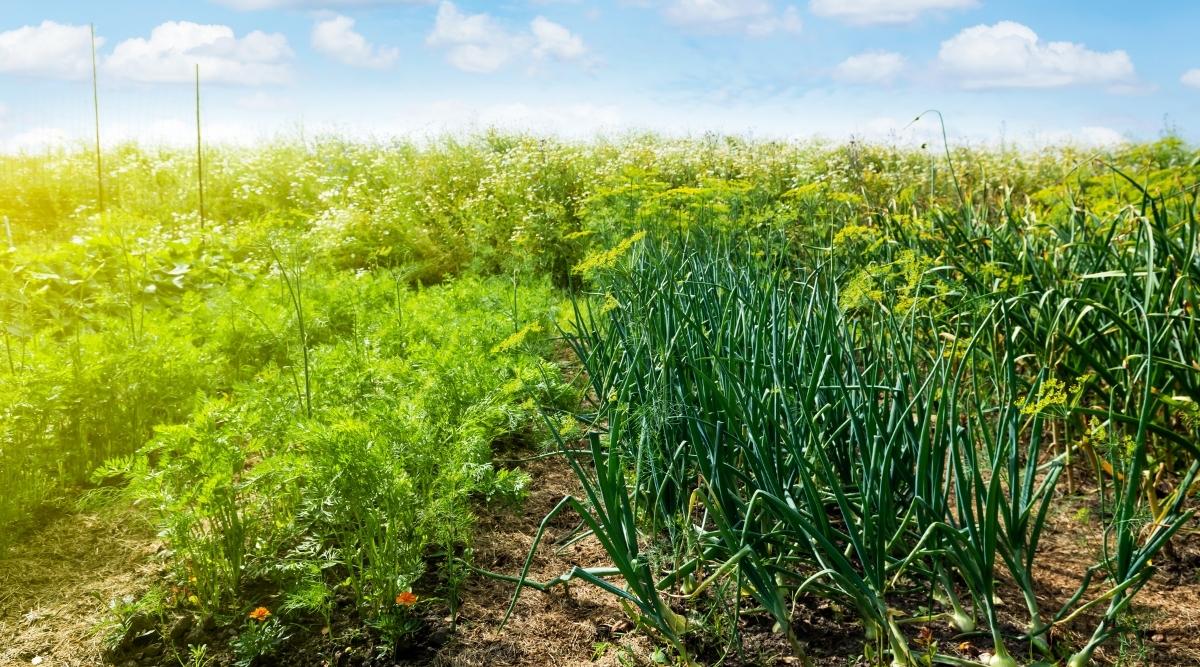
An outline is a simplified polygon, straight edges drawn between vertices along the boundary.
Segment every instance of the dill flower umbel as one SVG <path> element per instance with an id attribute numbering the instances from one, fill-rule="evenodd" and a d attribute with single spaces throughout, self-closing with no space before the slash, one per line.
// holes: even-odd
<path id="1" fill-rule="evenodd" d="M 639 231 L 619 243 L 611 249 L 592 253 L 572 269 L 574 273 L 585 276 L 590 276 L 599 271 L 610 269 L 615 266 L 622 256 L 628 253 L 635 244 L 646 236 L 645 231 Z"/>

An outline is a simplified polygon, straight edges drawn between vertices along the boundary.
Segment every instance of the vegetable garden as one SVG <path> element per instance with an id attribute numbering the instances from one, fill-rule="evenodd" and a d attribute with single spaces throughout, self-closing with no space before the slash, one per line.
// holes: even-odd
<path id="1" fill-rule="evenodd" d="M 87 152 L 0 157 L 0 217 L 6 221 L 7 251 L 0 254 L 0 484 L 0 549 L 18 549 L 57 515 L 121 508 L 162 540 L 162 576 L 136 598 L 113 602 L 101 630 L 104 660 L 126 661 L 148 642 L 175 664 L 290 664 L 300 652 L 366 645 L 361 662 L 412 660 L 436 623 L 456 633 L 465 588 L 480 580 L 503 583 L 509 619 L 520 600 L 586 586 L 614 598 L 659 663 L 769 665 L 744 650 L 748 627 L 767 626 L 780 664 L 1146 664 L 1129 647 L 1139 596 L 1166 562 L 1192 586 L 1200 411 L 1196 292 L 1200 288 L 1199 153 L 1173 137 L 1093 155 L 1073 151 L 930 150 L 645 137 L 582 144 L 491 134 L 465 140 L 369 145 L 332 140 L 208 151 L 201 195 L 187 154 L 127 146 L 105 155 L 107 200 L 101 208 Z M 483 568 L 473 554 L 479 517 L 516 513 L 539 482 L 525 463 L 545 460 L 572 472 L 577 485 L 542 521 L 525 560 Z M 1045 544 L 1069 500 L 1082 541 L 1068 593 L 1047 594 Z M 535 555 L 596 542 L 605 562 L 575 566 L 546 581 L 529 575 Z M 808 612 L 833 609 L 856 649 L 831 656 Z M 174 633 L 180 618 L 206 632 Z"/>

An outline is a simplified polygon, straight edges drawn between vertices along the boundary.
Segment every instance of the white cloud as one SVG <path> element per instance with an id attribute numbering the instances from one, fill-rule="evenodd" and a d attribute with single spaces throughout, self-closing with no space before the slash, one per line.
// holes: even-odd
<path id="1" fill-rule="evenodd" d="M 491 129 L 515 132 L 529 132 L 542 135 L 581 138 L 590 138 L 602 133 L 623 130 L 629 127 L 629 121 L 618 106 L 585 102 L 557 102 L 537 103 L 515 102 L 482 105 L 454 99 L 446 99 L 400 109 L 398 114 L 384 127 L 378 128 L 383 136 L 411 136 L 415 134 L 434 136 L 445 133 L 469 134 Z"/>
<path id="2" fill-rule="evenodd" d="M 314 49 L 343 63 L 351 66 L 376 69 L 384 69 L 394 64 L 400 55 L 397 48 L 377 47 L 371 44 L 359 33 L 354 30 L 355 20 L 345 16 L 338 15 L 327 19 L 318 21 L 312 31 L 311 42 Z"/>
<path id="3" fill-rule="evenodd" d="M 142 121 L 136 124 L 117 122 L 106 127 L 105 141 L 115 144 L 131 142 L 146 146 L 194 147 L 196 139 L 196 131 L 194 120 L 190 118 L 157 118 Z M 204 141 L 206 145 L 250 145 L 268 136 L 242 124 L 222 122 L 206 122 L 203 127 L 204 133 Z"/>
<path id="4" fill-rule="evenodd" d="M 199 64 L 201 80 L 206 82 L 248 85 L 282 83 L 290 79 L 290 61 L 293 53 L 283 35 L 253 31 L 238 39 L 229 26 L 170 21 L 155 27 L 148 39 L 138 38 L 121 41 L 105 62 L 106 71 L 117 77 L 140 82 L 186 82 L 192 80 L 195 65 Z"/>
<path id="5" fill-rule="evenodd" d="M 89 26 L 66 25 L 44 20 L 39 26 L 27 26 L 0 33 L 0 73 L 5 73 L 71 79 L 82 79 L 91 75 L 91 39 Z M 103 38 L 96 39 L 97 46 L 103 43 Z"/>
<path id="6" fill-rule="evenodd" d="M 856 25 L 885 24 L 894 24 L 911 22 L 924 12 L 972 8 L 978 5 L 978 0 L 810 0 L 809 7 L 814 14 Z"/>
<path id="7" fill-rule="evenodd" d="M 240 108 L 252 111 L 278 111 L 286 108 L 292 104 L 292 100 L 288 98 L 272 94 L 260 90 L 241 97 L 236 100 L 236 105 Z"/>
<path id="8" fill-rule="evenodd" d="M 182 117 L 156 117 L 133 120 L 125 118 L 105 123 L 103 137 L 105 145 L 110 146 L 133 142 L 143 146 L 165 146 L 195 148 L 196 130 L 194 118 L 186 114 Z M 77 149 L 92 150 L 94 138 L 89 128 L 77 127 L 70 129 L 52 126 L 39 126 L 8 136 L 0 136 L 0 154 L 31 153 L 62 149 Z M 203 124 L 205 145 L 252 145 L 278 135 L 278 127 L 274 131 L 238 122 L 226 122 L 216 121 Z"/>
<path id="9" fill-rule="evenodd" d="M 1003 21 L 991 26 L 980 25 L 965 29 L 941 45 L 938 56 L 940 67 L 968 89 L 1001 88 L 1047 88 L 1077 85 L 1105 85 L 1111 88 L 1129 88 L 1135 81 L 1134 67 L 1127 53 L 1122 50 L 1103 52 L 1092 51 L 1081 44 L 1063 41 L 1045 42 L 1030 28 L 1017 22 Z"/>
<path id="10" fill-rule="evenodd" d="M 531 29 L 536 42 L 532 52 L 538 57 L 552 57 L 564 60 L 570 60 L 582 57 L 586 54 L 587 50 L 581 38 L 570 31 L 566 27 L 538 15 L 531 23 Z"/>
<path id="11" fill-rule="evenodd" d="M 803 26 L 796 6 L 788 6 L 780 12 L 772 0 L 673 0 L 664 11 L 666 18 L 674 24 L 706 31 L 742 33 L 752 36 L 765 36 L 780 32 L 798 33 Z"/>
<path id="12" fill-rule="evenodd" d="M 587 49 L 581 38 L 569 31 L 566 27 L 539 16 L 531 22 L 529 32 L 512 32 L 487 13 L 464 14 L 451 2 L 445 1 L 440 4 L 433 29 L 426 39 L 427 45 L 446 49 L 449 62 L 459 69 L 470 72 L 481 73 L 493 72 L 519 58 L 530 57 L 540 59 L 550 57 L 561 60 L 576 60 L 586 55 Z"/>
<path id="13" fill-rule="evenodd" d="M 19 133 L 0 143 L 0 150 L 9 153 L 26 153 L 67 147 L 75 140 L 64 129 L 56 127 L 38 127 Z"/>
<path id="14" fill-rule="evenodd" d="M 881 51 L 869 51 L 849 57 L 834 68 L 833 77 L 839 81 L 848 83 L 881 84 L 891 83 L 906 67 L 906 59 L 898 53 Z"/>
<path id="15" fill-rule="evenodd" d="M 200 64 L 202 79 L 213 83 L 257 84 L 282 82 L 290 77 L 289 62 L 292 53 L 284 36 L 254 31 L 238 39 L 230 27 L 219 25 L 203 25 L 187 22 L 166 22 L 154 28 L 149 38 L 133 38 L 118 43 L 111 54 L 101 59 L 104 73 L 118 79 L 155 83 L 192 81 L 195 64 Z M 67 79 L 82 79 L 90 76 L 92 63 L 90 30 L 88 26 L 65 25 L 47 21 L 38 26 L 28 26 L 0 33 L 0 73 L 7 73 Z M 97 36 L 96 43 L 98 47 L 105 41 Z"/>
<path id="16" fill-rule="evenodd" d="M 1183 74 L 1180 79 L 1182 83 L 1188 86 L 1196 88 L 1200 88 L 1200 68 L 1196 68 L 1188 71 Z"/>
<path id="17" fill-rule="evenodd" d="M 514 103 L 489 106 L 479 110 L 477 118 L 481 126 L 573 136 L 577 136 L 581 133 L 590 134 L 619 127 L 622 119 L 619 109 L 611 105 L 596 105 L 587 103 L 559 105 L 530 105 L 523 103 Z"/>
<path id="18" fill-rule="evenodd" d="M 913 147 L 923 145 L 941 145 L 942 137 L 939 126 L 927 123 L 915 122 L 911 119 L 901 120 L 888 116 L 870 118 L 864 122 L 851 124 L 848 136 L 871 143 Z"/>
<path id="19" fill-rule="evenodd" d="M 1101 148 L 1112 147 L 1125 143 L 1129 140 L 1119 132 L 1111 128 L 1100 126 L 1085 126 L 1074 130 L 1041 130 L 1033 132 L 1028 138 L 1017 137 L 1017 144 L 1024 147 L 1035 148 L 1070 145 L 1085 148 Z"/>
<path id="20" fill-rule="evenodd" d="M 511 34 L 489 15 L 485 13 L 470 15 L 462 14 L 452 2 L 442 2 L 439 6 L 433 30 L 425 41 L 429 46 L 448 48 L 448 60 L 456 67 L 465 71 L 480 73 L 492 72 L 504 66 L 526 47 L 519 36 Z"/>
<path id="21" fill-rule="evenodd" d="M 1127 139 L 1119 132 L 1111 128 L 1099 126 L 1088 126 L 1080 129 L 1077 135 L 1080 141 L 1088 145 L 1099 146 L 1109 146 L 1116 145 L 1127 142 Z"/>
<path id="22" fill-rule="evenodd" d="M 150 31 L 149 41 L 139 37 L 119 43 L 104 63 L 104 68 L 115 77 L 146 83 L 172 83 L 191 82 L 194 68 L 199 65 L 201 82 L 249 85 L 285 83 L 293 76 L 289 63 L 293 55 L 286 36 L 256 30 L 239 39 L 228 25 L 208 25 L 170 20 Z"/>
<path id="23" fill-rule="evenodd" d="M 1084 126 L 1073 129 L 1054 128 L 1046 129 L 1040 123 L 1023 127 L 1019 132 L 1002 133 L 978 127 L 964 133 L 950 130 L 950 146 L 971 146 L 992 149 L 1002 146 L 1024 150 L 1039 150 L 1050 147 L 1073 146 L 1083 148 L 1106 148 L 1126 143 L 1128 138 L 1116 130 L 1102 126 Z M 926 116 L 916 121 L 911 119 L 903 120 L 884 116 L 849 125 L 847 136 L 872 143 L 913 147 L 924 146 L 930 150 L 941 151 L 943 146 L 943 138 L 940 124 L 934 118 Z"/>
<path id="24" fill-rule="evenodd" d="M 411 5 L 432 4 L 434 0 L 215 0 L 220 4 L 236 9 L 246 11 L 270 9 L 314 9 L 342 7 L 359 7 L 377 5 Z"/>

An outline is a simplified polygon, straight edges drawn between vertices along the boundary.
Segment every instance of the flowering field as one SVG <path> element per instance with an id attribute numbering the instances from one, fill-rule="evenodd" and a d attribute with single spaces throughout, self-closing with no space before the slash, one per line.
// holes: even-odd
<path id="1" fill-rule="evenodd" d="M 513 655 L 467 654 L 476 638 L 539 612 L 528 599 L 584 588 L 609 601 L 605 630 L 576 648 L 575 662 L 611 664 L 1187 664 L 1197 646 L 1147 647 L 1146 600 L 1196 598 L 1194 495 L 1200 463 L 1199 152 L 1173 137 L 1101 153 L 903 150 L 885 147 L 643 137 L 585 143 L 489 134 L 423 143 L 364 144 L 334 139 L 208 150 L 201 176 L 190 153 L 127 146 L 105 153 L 100 180 L 86 150 L 0 158 L 0 219 L 5 224 L 0 272 L 0 564 L 22 558 L 56 525 L 80 516 L 108 516 L 141 528 L 155 567 L 133 594 L 97 595 L 80 664 L 548 664 L 528 645 Z M 0 565 L 0 632 L 26 628 L 44 593 L 7 585 Z M 554 496 L 497 558 L 480 526 L 539 507 Z M 48 653 L 19 637 L 0 659 L 23 665 Z M 549 555 L 587 547 L 550 577 L 533 576 Z M 471 617 L 485 589 L 496 618 Z M 546 489 L 555 469 L 571 481 L 564 494 Z"/>

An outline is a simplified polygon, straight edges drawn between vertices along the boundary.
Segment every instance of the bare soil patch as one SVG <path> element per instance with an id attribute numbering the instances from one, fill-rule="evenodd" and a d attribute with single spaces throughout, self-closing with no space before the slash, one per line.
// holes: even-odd
<path id="1" fill-rule="evenodd" d="M 557 588 L 548 593 L 525 588 L 507 625 L 502 630 L 499 626 L 514 589 L 514 584 L 477 576 L 467 584 L 457 632 L 432 660 L 430 665 L 462 667 L 555 665 L 565 667 L 597 664 L 618 664 L 616 656 L 629 660 L 646 660 L 652 648 L 646 639 L 626 633 L 631 628 L 619 603 L 610 595 L 584 582 Z M 563 497 L 579 492 L 579 484 L 569 466 L 558 457 L 531 462 L 523 467 L 533 476 L 533 490 L 520 513 L 504 513 L 480 517 L 475 540 L 475 564 L 482 569 L 509 574 L 519 573 L 541 521 Z M 532 564 L 529 577 L 541 582 L 567 572 L 572 566 L 595 567 L 611 564 L 598 541 L 592 536 L 559 551 L 552 542 L 574 530 L 580 517 L 567 511 L 552 521 Z"/>
<path id="2" fill-rule="evenodd" d="M 153 532 L 130 512 L 103 513 L 78 513 L 57 517 L 0 556 L 0 667 L 37 664 L 47 667 L 79 667 L 103 664 L 104 635 L 96 630 L 109 609 L 110 602 L 143 594 L 162 573 L 155 555 L 162 547 L 154 541 Z"/>

